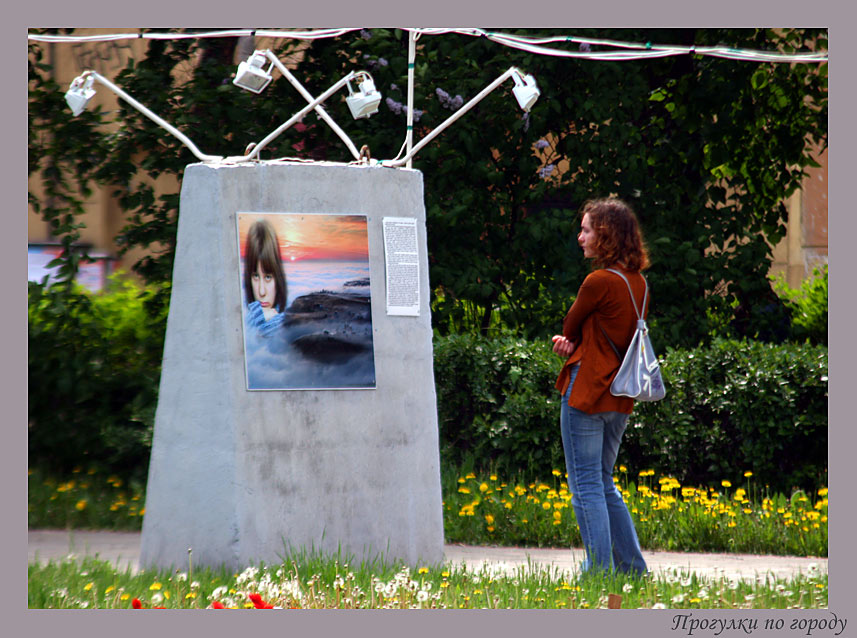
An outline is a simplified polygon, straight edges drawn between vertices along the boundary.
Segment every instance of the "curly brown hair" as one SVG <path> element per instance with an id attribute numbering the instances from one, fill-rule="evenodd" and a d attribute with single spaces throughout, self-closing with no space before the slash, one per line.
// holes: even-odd
<path id="1" fill-rule="evenodd" d="M 580 211 L 580 219 L 588 213 L 590 223 L 595 233 L 595 239 L 593 265 L 598 268 L 602 268 L 620 264 L 632 271 L 642 271 L 650 266 L 648 251 L 644 241 L 638 220 L 632 208 L 623 200 L 613 197 L 607 197 L 586 201 Z"/>

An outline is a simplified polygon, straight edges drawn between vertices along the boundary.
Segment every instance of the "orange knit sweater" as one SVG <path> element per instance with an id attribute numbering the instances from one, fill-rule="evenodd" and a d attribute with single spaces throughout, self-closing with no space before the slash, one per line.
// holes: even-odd
<path id="1" fill-rule="evenodd" d="M 602 327 L 622 355 L 633 337 L 637 319 L 625 281 L 619 276 L 606 270 L 596 270 L 589 274 L 581 285 L 576 299 L 563 320 L 563 336 L 576 343 L 576 348 L 564 364 L 556 383 L 556 388 L 564 395 L 569 383 L 571 366 L 579 362 L 580 366 L 569 399 L 569 405 L 589 414 L 612 411 L 630 414 L 634 405 L 634 400 L 626 397 L 615 397 L 610 393 L 609 388 L 621 362 L 603 334 Z M 645 291 L 644 279 L 639 273 L 615 267 L 623 272 L 630 282 L 638 307 L 642 302 Z M 645 319 L 648 310 L 650 295 L 642 314 Z"/>

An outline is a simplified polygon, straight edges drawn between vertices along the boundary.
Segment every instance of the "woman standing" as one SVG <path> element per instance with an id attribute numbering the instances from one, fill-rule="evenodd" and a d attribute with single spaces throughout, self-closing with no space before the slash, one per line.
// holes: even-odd
<path id="1" fill-rule="evenodd" d="M 608 337 L 622 353 L 627 348 L 635 330 L 637 318 L 626 283 L 620 276 L 605 269 L 610 268 L 622 271 L 629 281 L 636 300 L 644 299 L 645 283 L 640 271 L 648 267 L 649 259 L 636 216 L 627 203 L 615 198 L 603 198 L 584 203 L 578 243 L 595 268 L 585 279 L 563 322 L 563 334 L 553 337 L 555 353 L 567 358 L 555 386 L 562 394 L 561 431 L 572 502 L 586 552 L 583 571 L 598 569 L 643 574 L 647 571 L 633 522 L 621 494 L 613 482 L 613 470 L 621 440 L 634 404 L 634 399 L 612 396 L 609 387 L 621 363 L 608 341 Z M 645 318 L 647 306 L 641 310 Z"/>

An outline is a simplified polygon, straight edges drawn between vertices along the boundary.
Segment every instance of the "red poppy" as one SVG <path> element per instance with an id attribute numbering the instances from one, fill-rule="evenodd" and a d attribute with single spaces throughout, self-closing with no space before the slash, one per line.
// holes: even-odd
<path id="1" fill-rule="evenodd" d="M 273 605 L 268 604 L 261 598 L 260 594 L 256 593 L 252 593 L 247 596 L 251 601 L 256 609 L 273 609 Z"/>
<path id="2" fill-rule="evenodd" d="M 212 604 L 212 608 L 215 609 L 225 609 L 224 605 L 218 601 L 214 601 Z"/>
<path id="3" fill-rule="evenodd" d="M 141 601 L 137 598 L 133 598 L 132 601 L 132 608 L 135 609 L 142 609 L 142 605 Z"/>

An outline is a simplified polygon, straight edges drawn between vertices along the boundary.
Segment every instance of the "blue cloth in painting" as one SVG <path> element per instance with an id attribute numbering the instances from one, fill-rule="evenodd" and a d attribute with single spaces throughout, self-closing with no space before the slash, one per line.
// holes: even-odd
<path id="1" fill-rule="evenodd" d="M 248 305 L 245 320 L 249 327 L 257 329 L 261 336 L 270 337 L 278 330 L 282 328 L 283 322 L 285 317 L 284 313 L 278 313 L 266 320 L 263 313 L 260 303 L 257 301 L 253 301 Z"/>

